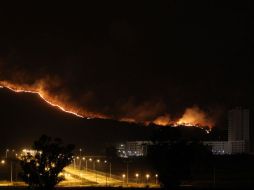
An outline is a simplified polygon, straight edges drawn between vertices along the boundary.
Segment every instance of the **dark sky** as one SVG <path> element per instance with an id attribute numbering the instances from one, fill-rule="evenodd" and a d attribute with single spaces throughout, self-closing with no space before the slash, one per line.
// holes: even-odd
<path id="1" fill-rule="evenodd" d="M 216 1 L 182 1 L 170 1 L 129 1 L 113 2 L 105 1 L 92 4 L 38 5 L 7 7 L 0 19 L 1 23 L 0 38 L 0 80 L 5 80 L 18 84 L 32 85 L 45 80 L 45 88 L 50 94 L 79 108 L 90 112 L 102 114 L 115 119 L 129 118 L 139 121 L 152 120 L 163 114 L 169 114 L 173 117 L 179 117 L 186 108 L 196 105 L 212 115 L 220 110 L 224 110 L 237 106 L 250 106 L 251 75 L 251 67 L 253 50 L 252 11 L 249 1 L 232 1 L 228 2 Z"/>

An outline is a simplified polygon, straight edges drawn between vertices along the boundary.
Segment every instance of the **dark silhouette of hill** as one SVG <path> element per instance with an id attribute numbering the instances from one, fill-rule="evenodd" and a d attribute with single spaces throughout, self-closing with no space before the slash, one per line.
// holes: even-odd
<path id="1" fill-rule="evenodd" d="M 67 113 L 63 112 L 56 108 L 46 103 L 36 94 L 18 93 L 11 92 L 7 89 L 0 89 L 0 124 L 1 128 L 0 139 L 1 148 L 12 147 L 22 148 L 32 144 L 33 140 L 37 138 L 42 134 L 46 134 L 50 136 L 63 138 L 67 142 L 74 143 L 90 152 L 98 152 L 108 143 L 130 140 L 146 139 L 151 135 L 152 127 L 145 127 L 140 125 L 103 119 L 83 119 Z"/>
<path id="2" fill-rule="evenodd" d="M 86 153 L 102 153 L 107 145 L 118 142 L 123 142 L 129 140 L 152 140 L 155 135 L 159 134 L 159 137 L 165 140 L 183 138 L 192 139 L 203 139 L 205 134 L 204 130 L 196 128 L 182 127 L 178 129 L 170 127 L 159 127 L 154 125 L 144 126 L 140 124 L 129 123 L 106 119 L 86 119 L 80 118 L 62 111 L 46 103 L 36 94 L 20 93 L 16 93 L 4 88 L 0 90 L 0 124 L 1 128 L 0 139 L 0 147 L 3 153 L 6 148 L 19 148 L 21 149 L 30 146 L 34 140 L 38 138 L 43 134 L 54 137 L 61 137 L 66 143 L 75 143 L 77 148 L 82 147 Z"/>

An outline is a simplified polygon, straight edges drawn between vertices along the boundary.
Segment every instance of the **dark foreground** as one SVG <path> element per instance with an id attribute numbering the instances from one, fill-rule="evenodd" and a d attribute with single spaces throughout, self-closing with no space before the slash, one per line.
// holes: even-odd
<path id="1" fill-rule="evenodd" d="M 133 190 L 138 189 L 136 190 L 145 189 L 154 189 L 152 188 L 131 188 L 113 187 L 57 187 L 56 190 L 119 190 L 123 189 L 128 190 Z M 215 187 L 180 187 L 175 189 L 178 190 L 221 190 L 219 189 L 226 190 L 243 190 L 241 189 L 253 190 L 254 188 L 254 186 L 250 187 Z M 29 188 L 27 187 L 0 187 L 1 190 L 29 190 Z M 164 190 L 164 188 L 155 188 L 159 190 Z"/>

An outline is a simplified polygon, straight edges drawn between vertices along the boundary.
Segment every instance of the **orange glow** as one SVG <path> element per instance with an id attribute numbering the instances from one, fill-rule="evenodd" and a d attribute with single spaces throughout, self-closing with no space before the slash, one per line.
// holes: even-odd
<path id="1" fill-rule="evenodd" d="M 40 81 L 32 85 L 20 85 L 16 84 L 6 81 L 0 81 L 0 88 L 6 88 L 16 93 L 26 93 L 37 94 L 43 101 L 52 106 L 62 111 L 73 115 L 82 118 L 90 119 L 93 118 L 103 118 L 105 119 L 109 117 L 96 113 L 92 113 L 76 107 L 70 103 L 66 103 L 65 99 L 60 96 L 55 96 L 48 92 L 47 88 L 45 87 L 46 81 Z M 172 126 L 176 127 L 181 126 L 188 126 L 202 128 L 209 132 L 212 127 L 214 126 L 214 122 L 208 117 L 207 117 L 206 113 L 197 107 L 195 106 L 191 108 L 187 108 L 181 118 L 177 120 L 172 120 L 169 114 L 165 114 L 156 118 L 152 123 L 161 126 Z M 121 118 L 118 120 L 132 123 L 139 123 L 133 118 Z M 143 125 L 148 125 L 152 121 L 142 121 Z M 203 127 L 208 127 L 208 131 L 206 128 Z"/>
<path id="2" fill-rule="evenodd" d="M 182 117 L 175 121 L 171 120 L 169 115 L 167 114 L 157 117 L 153 122 L 154 124 L 162 126 L 172 126 L 176 127 L 183 126 L 195 127 L 203 129 L 208 133 L 212 130 L 211 129 L 214 125 L 214 121 L 210 118 L 209 118 L 205 112 L 204 112 L 199 108 L 195 106 L 194 107 L 188 108 L 187 108 L 182 116 Z"/>
<path id="3" fill-rule="evenodd" d="M 19 85 L 15 84 L 5 81 L 0 81 L 0 88 L 6 88 L 14 92 L 19 93 L 27 93 L 36 94 L 44 101 L 48 104 L 60 110 L 70 114 L 74 115 L 78 117 L 83 118 L 89 117 L 89 119 L 94 117 L 101 118 L 105 118 L 103 116 L 91 113 L 85 112 L 73 107 L 73 106 L 62 103 L 61 101 L 54 97 L 50 95 L 49 94 L 44 88 L 43 83 L 38 85 L 30 85 L 32 86 L 24 85 Z"/>
<path id="4" fill-rule="evenodd" d="M 157 125 L 164 126 L 171 125 L 172 124 L 172 120 L 171 122 L 170 118 L 168 114 L 164 115 L 163 115 L 156 118 L 153 122 L 153 123 Z"/>

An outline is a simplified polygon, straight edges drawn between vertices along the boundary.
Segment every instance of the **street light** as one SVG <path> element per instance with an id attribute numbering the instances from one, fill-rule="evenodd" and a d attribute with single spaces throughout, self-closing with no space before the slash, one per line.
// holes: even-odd
<path id="1" fill-rule="evenodd" d="M 82 160 L 85 161 L 85 169 L 87 173 L 87 159 L 84 157 L 82 157 Z"/>
<path id="2" fill-rule="evenodd" d="M 6 160 L 8 156 L 9 149 L 6 149 Z"/>
<path id="3" fill-rule="evenodd" d="M 75 169 L 76 166 L 75 157 L 73 157 L 73 168 Z"/>
<path id="4" fill-rule="evenodd" d="M 12 161 L 10 161 L 11 171 L 11 184 L 13 181 L 13 170 Z"/>
<path id="5" fill-rule="evenodd" d="M 97 172 L 95 168 L 96 178 L 96 183 L 97 181 Z M 98 163 L 100 163 L 100 160 L 98 158 L 96 161 Z M 94 169 L 95 167 L 95 162 L 94 163 Z"/>
<path id="6" fill-rule="evenodd" d="M 148 174 L 146 174 L 147 184 L 148 182 L 148 181 L 150 177 L 150 175 Z"/>
<path id="7" fill-rule="evenodd" d="M 126 177 L 126 175 L 125 174 L 122 174 L 123 181 L 123 185 Z"/>
<path id="8" fill-rule="evenodd" d="M 139 174 L 137 173 L 135 174 L 136 180 L 137 184 L 138 182 Z"/>
<path id="9" fill-rule="evenodd" d="M 82 149 L 80 147 L 79 151 L 80 153 L 80 157 L 81 159 L 82 153 Z M 79 165 L 79 169 L 81 170 L 81 161 L 80 159 Z"/>
<path id="10" fill-rule="evenodd" d="M 91 158 L 89 158 L 89 162 L 92 162 L 94 160 Z"/>
<path id="11" fill-rule="evenodd" d="M 75 162 L 76 169 L 77 167 L 78 169 L 78 164 L 79 156 L 76 157 L 77 161 L 78 162 Z M 74 160 L 75 161 L 75 157 Z"/>
<path id="12" fill-rule="evenodd" d="M 111 179 L 111 162 L 109 162 L 106 160 L 104 162 L 106 165 L 108 162 L 109 165 L 109 170 L 110 176 L 109 176 Z"/>
<path id="13" fill-rule="evenodd" d="M 13 170 L 12 161 L 10 161 L 10 178 L 11 184 L 13 181 Z M 5 160 L 1 160 L 1 164 L 4 165 L 5 165 L 6 161 L 5 163 Z"/>
<path id="14" fill-rule="evenodd" d="M 155 181 L 157 185 L 158 175 L 159 174 L 155 174 Z"/>

